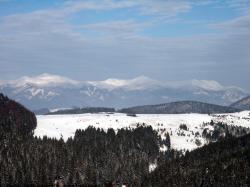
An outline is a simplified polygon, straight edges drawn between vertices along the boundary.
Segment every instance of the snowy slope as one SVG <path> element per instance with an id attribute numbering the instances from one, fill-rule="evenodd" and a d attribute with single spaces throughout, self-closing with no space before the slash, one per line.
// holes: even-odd
<path id="1" fill-rule="evenodd" d="M 205 114 L 141 114 L 136 117 L 127 116 L 126 114 L 117 113 L 111 114 L 104 113 L 94 114 L 63 115 L 37 115 L 38 125 L 35 131 L 35 136 L 39 136 L 41 137 L 45 135 L 49 137 L 54 137 L 58 139 L 62 136 L 65 141 L 70 137 L 74 136 L 76 129 L 84 129 L 90 126 L 92 126 L 106 130 L 109 128 L 117 129 L 124 128 L 135 128 L 138 123 L 148 125 L 150 125 L 164 138 L 167 131 L 170 135 L 171 143 L 171 147 L 179 150 L 183 149 L 190 150 L 198 148 L 197 141 L 199 141 L 201 146 L 208 142 L 200 136 L 205 128 L 213 131 L 213 127 L 209 125 L 205 125 L 203 124 L 212 120 L 216 122 L 224 122 L 230 125 L 234 125 L 246 127 L 250 127 L 250 111 L 245 111 L 240 113 L 222 114 L 209 115 Z M 178 127 L 182 124 L 186 124 L 188 130 L 183 130 Z M 161 150 L 165 150 L 164 146 Z"/>

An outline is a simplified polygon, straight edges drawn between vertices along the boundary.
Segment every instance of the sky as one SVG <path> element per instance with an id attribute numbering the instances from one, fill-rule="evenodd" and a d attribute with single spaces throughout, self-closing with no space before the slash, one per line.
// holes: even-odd
<path id="1" fill-rule="evenodd" d="M 197 79 L 202 80 L 214 80 L 226 85 L 234 85 L 250 91 L 250 0 L 135 0 L 89 0 L 0 0 L 0 80 L 16 79 L 22 76 L 36 76 L 43 73 L 56 74 L 78 80 L 104 80 L 109 78 L 128 79 L 144 76 L 163 81 L 177 81 Z"/>

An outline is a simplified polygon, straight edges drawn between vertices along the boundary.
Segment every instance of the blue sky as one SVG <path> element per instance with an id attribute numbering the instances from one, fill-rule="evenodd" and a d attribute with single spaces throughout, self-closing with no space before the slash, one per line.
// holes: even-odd
<path id="1" fill-rule="evenodd" d="M 109 78 L 117 78 L 128 79 L 143 75 L 154 79 L 170 81 L 195 79 L 214 80 L 226 85 L 236 85 L 250 91 L 249 82 L 250 72 L 250 0 L 194 0 L 190 1 L 174 0 L 93 0 L 89 1 L 71 0 L 0 0 L 0 80 L 15 79 L 21 76 L 33 76 L 45 73 L 56 74 L 80 80 L 103 80 Z"/>

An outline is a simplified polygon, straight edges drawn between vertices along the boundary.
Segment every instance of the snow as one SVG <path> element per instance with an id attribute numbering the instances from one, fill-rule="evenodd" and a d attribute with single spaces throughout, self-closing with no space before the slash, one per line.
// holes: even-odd
<path id="1" fill-rule="evenodd" d="M 206 90 L 216 91 L 220 91 L 224 89 L 225 89 L 221 84 L 213 80 L 194 80 L 196 79 L 192 80 L 192 83 L 193 85 Z"/>
<path id="2" fill-rule="evenodd" d="M 156 162 L 154 163 L 150 163 L 149 166 L 149 172 L 153 172 L 157 167 L 157 163 Z"/>
<path id="3" fill-rule="evenodd" d="M 67 107 L 69 108 L 63 107 L 65 108 L 55 108 L 48 110 L 51 112 L 57 112 L 61 110 L 69 110 L 74 108 L 71 108 Z"/>
<path id="4" fill-rule="evenodd" d="M 99 88 L 104 88 L 110 90 L 117 89 L 121 88 L 129 90 L 140 90 L 162 86 L 162 83 L 156 80 L 151 79 L 145 76 L 140 76 L 133 79 L 126 79 L 128 80 L 120 79 L 110 78 L 103 81 L 88 81 L 91 85 L 96 86 Z"/>
<path id="5" fill-rule="evenodd" d="M 13 87 L 20 88 L 32 85 L 39 87 L 50 87 L 62 85 L 72 85 L 76 86 L 80 84 L 80 82 L 75 80 L 70 79 L 66 77 L 62 77 L 62 76 L 45 73 L 40 75 L 31 77 L 27 76 L 24 76 L 20 78 L 15 80 L 6 81 L 4 82 L 13 86 Z"/>
<path id="6" fill-rule="evenodd" d="M 34 135 L 40 137 L 44 136 L 53 137 L 58 139 L 62 137 L 66 141 L 69 137 L 73 137 L 76 130 L 79 129 L 85 129 L 89 126 L 93 126 L 97 128 L 101 128 L 105 130 L 112 127 L 115 131 L 122 128 L 136 128 L 138 123 L 147 125 L 151 125 L 153 129 L 157 131 L 160 136 L 165 139 L 165 133 L 169 133 L 171 142 L 171 147 L 178 150 L 192 150 L 199 147 L 196 142 L 197 141 L 201 142 L 201 146 L 207 143 L 206 140 L 201 137 L 202 133 L 205 128 L 213 131 L 213 127 L 209 125 L 203 125 L 212 120 L 216 122 L 224 122 L 230 125 L 233 125 L 246 127 L 250 127 L 250 111 L 245 111 L 238 113 L 209 115 L 207 114 L 138 114 L 137 117 L 127 116 L 126 114 L 116 113 L 111 114 L 107 113 L 86 114 L 50 115 L 37 115 L 38 124 L 36 129 Z M 179 128 L 180 124 L 186 124 L 188 131 Z M 167 149 L 166 147 L 161 147 L 161 152 Z"/>
<path id="7" fill-rule="evenodd" d="M 52 91 L 48 91 L 46 94 L 46 91 L 44 89 L 38 88 L 29 88 L 31 89 L 27 89 L 27 92 L 31 93 L 25 96 L 30 100 L 35 97 L 37 97 L 41 99 L 46 98 L 50 99 L 54 97 L 55 96 L 57 96 L 61 94 Z"/>
<path id="8" fill-rule="evenodd" d="M 228 125 L 242 126 L 243 127 L 250 128 L 250 111 L 243 111 L 239 113 L 223 114 L 219 114 L 215 115 L 216 117 L 214 121 L 216 122 L 219 121 L 223 121 L 227 122 Z"/>

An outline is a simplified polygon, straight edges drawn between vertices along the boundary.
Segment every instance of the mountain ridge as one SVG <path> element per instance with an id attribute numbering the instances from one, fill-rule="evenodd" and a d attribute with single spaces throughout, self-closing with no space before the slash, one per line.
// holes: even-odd
<path id="1" fill-rule="evenodd" d="M 248 96 L 243 98 L 230 105 L 231 107 L 238 108 L 244 110 L 250 110 L 250 95 Z"/>
<path id="2" fill-rule="evenodd" d="M 176 102 L 173 102 L 160 104 L 152 105 L 137 106 L 123 109 L 119 110 L 119 112 L 125 113 L 146 114 L 173 114 L 192 113 L 200 113 L 204 114 L 221 113 L 226 113 L 239 112 L 240 110 L 235 108 L 218 105 L 212 104 L 196 101 L 180 101 Z"/>
<path id="3" fill-rule="evenodd" d="M 179 101 L 175 102 L 165 103 L 151 105 L 147 105 L 137 106 L 126 108 L 118 109 L 102 107 L 88 107 L 80 108 L 64 109 L 53 111 L 43 113 L 48 115 L 63 114 L 78 114 L 91 113 L 108 112 L 115 113 L 113 112 L 132 114 L 177 114 L 198 113 L 203 114 L 224 113 L 229 113 L 238 112 L 242 110 L 236 108 L 224 106 L 201 102 L 195 101 Z"/>
<path id="4" fill-rule="evenodd" d="M 57 75 L 45 74 L 33 77 L 23 77 L 16 80 L 4 81 L 0 81 L 0 91 L 29 108 L 33 110 L 37 110 L 43 108 L 69 108 L 73 106 L 82 107 L 106 107 L 123 108 L 138 105 L 172 102 L 180 100 L 195 100 L 203 102 L 214 103 L 222 105 L 228 105 L 248 95 L 243 89 L 231 86 L 224 86 L 217 82 L 212 80 L 203 80 L 175 81 L 169 82 L 159 81 L 142 76 L 132 79 L 107 79 L 103 81 L 79 81 Z"/>

